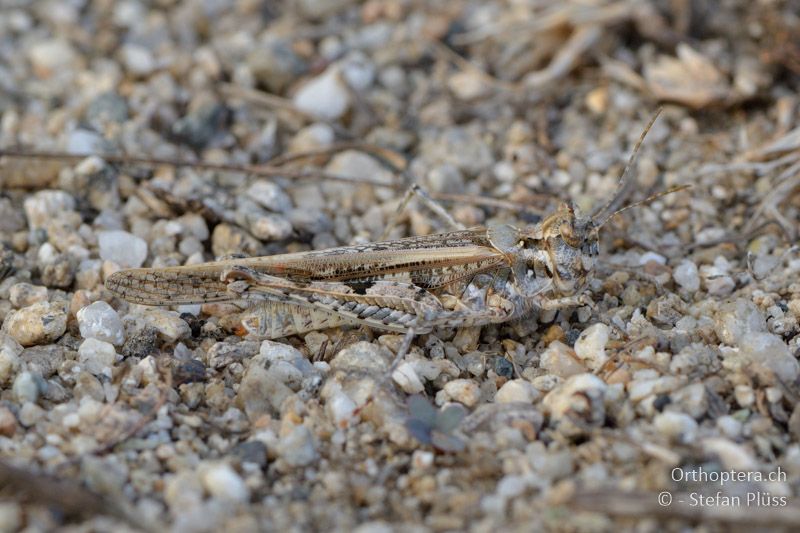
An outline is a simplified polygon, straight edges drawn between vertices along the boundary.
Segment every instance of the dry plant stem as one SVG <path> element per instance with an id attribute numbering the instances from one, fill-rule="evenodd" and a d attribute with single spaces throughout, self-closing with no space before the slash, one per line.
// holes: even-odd
<path id="1" fill-rule="evenodd" d="M 800 187 L 800 162 L 796 162 L 791 166 L 780 174 L 776 179 L 777 183 L 758 205 L 745 228 L 745 231 L 751 231 L 752 227 L 755 223 L 765 212 L 769 212 L 778 222 L 792 241 L 798 233 L 793 224 L 787 220 L 778 210 L 778 205 L 788 198 L 795 188 Z"/>
<path id="2" fill-rule="evenodd" d="M 229 172 L 240 172 L 263 177 L 281 177 L 293 179 L 318 179 L 359 184 L 368 184 L 381 187 L 396 188 L 400 185 L 371 180 L 350 178 L 346 176 L 341 176 L 317 170 L 299 170 L 259 165 L 243 165 L 187 161 L 183 160 L 141 157 L 125 155 L 96 153 L 76 154 L 61 152 L 31 152 L 3 149 L 0 153 L 0 157 L 24 158 L 37 160 L 54 159 L 77 162 L 89 157 L 97 157 L 113 164 L 131 164 L 151 166 L 165 165 L 178 168 L 185 167 L 207 170 Z"/>
<path id="3" fill-rule="evenodd" d="M 445 202 L 462 203 L 473 205 L 483 206 L 521 213 L 525 213 L 533 215 L 542 216 L 546 213 L 544 210 L 527 205 L 493 198 L 456 194 L 429 192 L 428 194 L 432 199 Z M 541 197 L 551 201 L 554 197 L 547 195 Z"/>
<path id="4" fill-rule="evenodd" d="M 92 491 L 75 481 L 40 473 L 10 465 L 0 460 L 0 485 L 8 497 L 20 502 L 57 509 L 70 517 L 110 516 L 126 522 L 134 528 L 146 531 L 164 531 L 163 526 L 156 524 L 146 524 L 127 503 Z"/>
<path id="5" fill-rule="evenodd" d="M 306 159 L 318 157 L 327 157 L 348 150 L 356 150 L 367 154 L 373 157 L 383 164 L 387 165 L 390 169 L 396 172 L 401 172 L 405 170 L 406 164 L 405 157 L 400 153 L 390 149 L 376 145 L 362 142 L 352 141 L 354 142 L 339 142 L 327 147 L 314 150 L 284 154 L 273 158 L 265 163 L 268 167 L 278 167 Z"/>
<path id="6" fill-rule="evenodd" d="M 392 230 L 397 226 L 400 217 L 407 207 L 410 201 L 415 197 L 421 200 L 434 214 L 448 225 L 451 230 L 463 230 L 463 226 L 455 221 L 444 208 L 432 199 L 427 192 L 422 189 L 418 184 L 413 184 L 406 192 L 400 202 L 395 212 L 387 223 L 383 233 L 379 240 L 386 240 L 389 236 Z"/>
<path id="7" fill-rule="evenodd" d="M 747 161 L 742 161 L 723 164 L 710 164 L 702 166 L 694 175 L 695 178 L 718 174 L 728 174 L 736 172 L 752 172 L 760 176 L 764 175 L 787 164 L 793 163 L 800 160 L 800 152 L 798 153 L 791 153 L 776 159 L 767 162 Z"/>
<path id="8" fill-rule="evenodd" d="M 684 248 L 685 252 L 690 253 L 699 248 L 706 248 L 728 243 L 737 244 L 737 245 L 747 241 L 762 233 L 765 228 L 774 225 L 780 229 L 783 236 L 787 241 L 791 238 L 785 231 L 782 225 L 776 221 L 766 221 L 749 232 L 736 235 L 729 235 L 721 238 L 708 241 L 691 243 Z"/>
<path id="9" fill-rule="evenodd" d="M 510 92 L 518 92 L 524 89 L 520 84 L 501 80 L 487 73 L 483 70 L 469 61 L 465 59 L 442 42 L 434 40 L 428 40 L 435 54 L 445 60 L 451 61 L 462 70 L 474 72 L 494 88 Z"/>
<path id="10" fill-rule="evenodd" d="M 577 27 L 564 46 L 544 69 L 526 75 L 523 81 L 524 87 L 540 89 L 547 86 L 564 77 L 577 65 L 582 55 L 597 43 L 602 35 L 601 27 L 594 24 Z"/>

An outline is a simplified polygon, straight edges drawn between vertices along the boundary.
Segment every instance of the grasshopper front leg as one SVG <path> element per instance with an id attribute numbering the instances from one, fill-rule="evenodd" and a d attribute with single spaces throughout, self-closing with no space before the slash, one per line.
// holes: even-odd
<path id="1" fill-rule="evenodd" d="M 586 293 L 578 295 L 573 295 L 550 299 L 541 298 L 539 305 L 542 310 L 557 310 L 574 307 L 587 306 L 594 309 L 594 301 Z"/>

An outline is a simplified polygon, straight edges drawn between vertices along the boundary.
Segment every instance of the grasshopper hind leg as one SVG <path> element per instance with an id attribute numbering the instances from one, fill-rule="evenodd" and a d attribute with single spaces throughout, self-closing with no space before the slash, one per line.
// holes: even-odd
<path id="1" fill-rule="evenodd" d="M 256 304 L 243 315 L 242 325 L 247 332 L 263 339 L 273 339 L 306 333 L 310 331 L 353 325 L 359 323 L 337 313 L 320 309 L 301 306 L 290 303 L 266 300 Z"/>

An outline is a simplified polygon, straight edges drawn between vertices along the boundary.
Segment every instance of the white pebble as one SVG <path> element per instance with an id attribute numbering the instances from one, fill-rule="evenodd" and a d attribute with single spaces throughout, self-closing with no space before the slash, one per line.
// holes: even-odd
<path id="1" fill-rule="evenodd" d="M 690 443 L 696 438 L 698 425 L 696 421 L 689 415 L 682 413 L 667 411 L 656 416 L 654 420 L 654 426 L 661 434 L 674 441 L 683 444 Z"/>
<path id="2" fill-rule="evenodd" d="M 321 119 L 334 120 L 341 118 L 347 111 L 350 105 L 350 97 L 348 89 L 340 78 L 341 70 L 336 66 L 331 66 L 324 72 L 301 87 L 293 97 L 293 103 L 299 109 Z"/>
<path id="3" fill-rule="evenodd" d="M 304 425 L 298 425 L 289 434 L 281 438 L 278 444 L 278 451 L 282 459 L 291 466 L 306 466 L 317 460 L 318 456 L 314 436 L 310 430 Z"/>
<path id="4" fill-rule="evenodd" d="M 81 336 L 86 339 L 93 338 L 107 342 L 117 346 L 123 345 L 125 339 L 124 328 L 121 320 L 117 312 L 107 303 L 103 301 L 98 301 L 80 309 L 77 313 L 77 319 Z"/>
<path id="5" fill-rule="evenodd" d="M 741 436 L 742 428 L 742 424 L 735 417 L 728 415 L 719 417 L 716 421 L 716 426 L 725 436 L 731 439 L 737 439 Z"/>
<path id="6" fill-rule="evenodd" d="M 292 208 L 292 203 L 290 198 L 278 184 L 265 180 L 257 180 L 251 184 L 247 190 L 246 195 L 262 206 L 274 212 L 284 213 L 288 211 Z"/>
<path id="7" fill-rule="evenodd" d="M 156 67 L 156 63 L 155 59 L 148 49 L 142 46 L 128 43 L 123 46 L 120 51 L 120 57 L 127 70 L 132 74 L 138 76 L 143 76 L 151 73 Z"/>
<path id="8" fill-rule="evenodd" d="M 481 395 L 480 389 L 475 381 L 468 379 L 457 379 L 446 383 L 443 390 L 450 399 L 461 403 L 468 407 L 473 407 L 479 402 Z"/>
<path id="9" fill-rule="evenodd" d="M 45 416 L 45 411 L 36 404 L 30 401 L 25 401 L 20 410 L 19 409 L 18 419 L 21 425 L 25 427 L 31 427 Z M 46 446 L 39 449 L 41 450 L 48 447 Z"/>
<path id="10" fill-rule="evenodd" d="M 201 480 L 206 491 L 213 497 L 223 500 L 246 503 L 250 498 L 250 491 L 241 476 L 229 465 L 225 463 L 217 463 L 201 469 Z"/>
<path id="11" fill-rule="evenodd" d="M 418 449 L 413 452 L 412 457 L 412 469 L 417 470 L 426 470 L 432 466 L 434 461 L 434 456 L 433 452 Z"/>
<path id="12" fill-rule="evenodd" d="M 692 261 L 687 259 L 681 262 L 673 271 L 673 276 L 677 284 L 684 289 L 692 292 L 697 291 L 700 287 L 700 279 L 697 266 Z"/>
<path id="13" fill-rule="evenodd" d="M 23 205 L 30 229 L 37 229 L 42 227 L 50 220 L 62 214 L 66 211 L 74 211 L 76 203 L 73 197 L 64 191 L 58 190 L 44 190 L 35 193 L 25 199 Z"/>
<path id="14" fill-rule="evenodd" d="M 686 379 L 670 376 L 665 376 L 656 378 L 637 378 L 628 383 L 627 387 L 630 401 L 640 401 L 649 396 L 656 394 L 669 393 L 684 385 Z"/>
<path id="15" fill-rule="evenodd" d="M 602 396 L 608 387 L 604 381 L 594 374 L 585 373 L 570 377 L 566 381 L 549 392 L 542 401 L 544 407 L 548 409 L 553 417 L 557 419 L 562 417 L 573 409 L 573 396 L 577 394 L 583 397 L 587 397 L 586 393 L 593 390 L 593 395 Z"/>
<path id="16" fill-rule="evenodd" d="M 156 329 L 163 338 L 170 342 L 174 342 L 182 338 L 191 336 L 191 327 L 181 318 L 177 312 L 163 309 L 151 308 L 144 311 L 142 315 L 147 324 Z"/>
<path id="17" fill-rule="evenodd" d="M 645 265 L 649 262 L 652 261 L 662 265 L 666 264 L 666 258 L 660 254 L 650 251 L 648 251 L 641 255 L 639 261 L 639 265 Z"/>
<path id="18" fill-rule="evenodd" d="M 130 233 L 119 230 L 112 230 L 99 232 L 98 237 L 100 256 L 103 260 L 111 261 L 123 267 L 130 268 L 137 268 L 141 266 L 147 257 L 148 249 L 147 243 L 142 239 Z"/>
<path id="19" fill-rule="evenodd" d="M 605 352 L 605 347 L 609 339 L 609 327 L 602 323 L 597 323 L 583 331 L 575 343 L 574 349 L 577 356 L 586 363 L 589 368 L 593 370 L 598 370 L 607 362 L 608 358 Z"/>
<path id="20" fill-rule="evenodd" d="M 0 529 L 3 531 L 22 531 L 22 510 L 19 503 L 11 501 L 0 502 Z"/>
<path id="21" fill-rule="evenodd" d="M 403 362 L 392 374 L 392 378 L 399 387 L 405 392 L 409 394 L 416 394 L 421 393 L 424 389 L 424 385 L 417 374 L 412 364 L 408 362 Z"/>
<path id="22" fill-rule="evenodd" d="M 507 381 L 497 392 L 495 398 L 495 403 L 507 403 L 520 402 L 530 404 L 534 402 L 540 393 L 533 387 L 531 383 L 526 380 L 520 379 Z"/>
<path id="23" fill-rule="evenodd" d="M 79 128 L 70 132 L 66 143 L 66 151 L 71 154 L 84 155 L 94 152 L 102 151 L 104 144 L 103 138 L 95 132 Z"/>
<path id="24" fill-rule="evenodd" d="M 104 375 L 110 377 L 110 369 L 115 364 L 117 355 L 114 346 L 107 342 L 94 338 L 87 338 L 80 346 L 78 350 L 79 360 L 85 367 L 87 371 L 97 376 Z"/>
<path id="25" fill-rule="evenodd" d="M 40 40 L 35 40 L 28 52 L 28 57 L 37 75 L 44 77 L 48 77 L 58 70 L 71 68 L 76 62 L 78 56 L 75 50 L 72 46 L 69 41 L 59 38 L 54 39 Z"/>
<path id="26" fill-rule="evenodd" d="M 305 358 L 301 352 L 295 348 L 289 345 L 269 340 L 264 340 L 261 344 L 259 350 L 259 354 L 272 364 L 278 361 L 294 362 L 296 360 Z"/>
<path id="27" fill-rule="evenodd" d="M 755 399 L 755 394 L 752 388 L 748 385 L 736 385 L 734 389 L 734 396 L 739 406 L 745 408 L 750 407 L 754 403 Z"/>
<path id="28" fill-rule="evenodd" d="M 343 76 L 350 88 L 356 91 L 364 91 L 368 89 L 374 81 L 376 74 L 376 70 L 374 65 L 366 55 L 360 52 L 355 52 L 348 55 L 340 64 L 340 68 Z"/>
<path id="29" fill-rule="evenodd" d="M 800 365 L 787 345 L 780 336 L 769 333 L 753 332 L 741 338 L 739 346 L 739 356 L 758 368 L 762 367 L 773 373 L 778 380 L 784 383 L 794 382 L 800 373 Z"/>
<path id="30" fill-rule="evenodd" d="M 709 438 L 702 440 L 701 445 L 704 453 L 716 455 L 722 463 L 723 469 L 731 469 L 741 471 L 756 471 L 759 467 L 759 463 L 744 447 L 724 438 Z"/>
<path id="31" fill-rule="evenodd" d="M 19 370 L 21 365 L 19 356 L 23 351 L 23 347 L 12 337 L 8 335 L 0 335 L 0 385 L 6 386 L 10 383 Z"/>
<path id="32" fill-rule="evenodd" d="M 62 423 L 64 427 L 72 429 L 79 427 L 81 422 L 79 414 L 76 412 L 67 414 L 62 420 Z"/>
<path id="33" fill-rule="evenodd" d="M 36 382 L 36 378 L 29 371 L 25 371 L 18 374 L 12 386 L 12 392 L 19 403 L 28 402 L 35 403 L 39 395 L 39 388 Z"/>
<path id="34" fill-rule="evenodd" d="M 348 395 L 341 391 L 337 391 L 332 397 L 327 400 L 326 405 L 330 416 L 333 420 L 337 428 L 342 428 L 346 427 L 352 419 L 357 406 Z"/>
<path id="35" fill-rule="evenodd" d="M 551 342 L 541 355 L 540 360 L 540 366 L 553 375 L 565 378 L 579 374 L 584 373 L 586 369 L 577 358 L 573 350 L 565 344 L 557 340 Z"/>

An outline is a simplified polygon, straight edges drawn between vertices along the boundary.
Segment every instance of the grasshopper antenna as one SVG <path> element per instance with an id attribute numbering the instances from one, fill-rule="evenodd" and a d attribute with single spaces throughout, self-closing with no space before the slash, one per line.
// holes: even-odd
<path id="1" fill-rule="evenodd" d="M 646 136 L 661 113 L 664 108 L 659 108 L 653 115 L 635 145 L 632 153 L 621 175 L 615 191 L 608 203 L 595 210 L 591 215 L 591 220 L 596 220 L 602 217 L 607 213 L 612 212 L 616 214 L 622 211 L 622 210 L 614 212 L 624 200 L 627 196 L 629 192 L 629 185 L 633 182 L 628 179 L 629 173 L 637 158 L 641 146 Z M 640 203 L 636 203 L 623 209 L 624 210 Z M 610 219 L 610 217 L 606 217 L 603 223 Z M 644 201 L 655 199 L 652 197 Z"/>
<path id="2" fill-rule="evenodd" d="M 644 199 L 625 206 L 611 213 L 595 226 L 596 230 L 598 230 L 613 218 L 618 215 L 632 208 L 640 206 L 648 203 L 663 196 L 691 188 L 692 184 L 684 184 L 671 187 L 663 191 L 654 194 Z"/>

